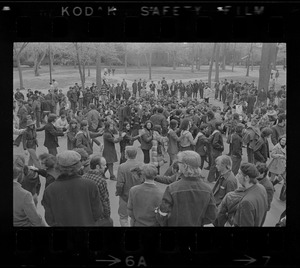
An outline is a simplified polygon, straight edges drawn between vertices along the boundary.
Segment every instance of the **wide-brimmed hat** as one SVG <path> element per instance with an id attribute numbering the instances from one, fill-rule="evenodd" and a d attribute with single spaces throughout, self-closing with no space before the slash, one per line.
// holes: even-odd
<path id="1" fill-rule="evenodd" d="M 26 128 L 27 127 L 35 124 L 35 121 L 34 121 L 30 119 L 31 120 L 27 120 Z"/>
<path id="2" fill-rule="evenodd" d="M 267 113 L 268 116 L 273 116 L 277 115 L 277 112 L 274 110 L 271 110 L 267 111 Z"/>

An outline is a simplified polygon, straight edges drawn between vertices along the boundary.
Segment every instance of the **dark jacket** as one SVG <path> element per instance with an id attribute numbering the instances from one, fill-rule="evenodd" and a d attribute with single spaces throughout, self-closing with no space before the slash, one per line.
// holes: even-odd
<path id="1" fill-rule="evenodd" d="M 268 140 L 265 138 L 260 137 L 258 141 L 253 150 L 254 152 L 254 159 L 258 162 L 266 163 L 268 158 L 270 157 L 269 154 L 269 147 Z"/>
<path id="2" fill-rule="evenodd" d="M 46 188 L 43 196 L 42 203 L 45 209 L 45 219 L 49 226 L 95 226 L 98 219 L 103 216 L 103 209 L 101 204 L 99 191 L 96 183 L 90 180 L 87 180 L 78 175 L 68 176 L 64 175 L 60 175 L 57 179 Z"/>
<path id="3" fill-rule="evenodd" d="M 222 135 L 220 131 L 214 131 L 212 135 L 209 138 L 210 143 L 212 147 L 213 152 L 214 150 L 218 152 L 218 153 L 223 152 L 224 148 L 223 139 Z"/>
<path id="4" fill-rule="evenodd" d="M 239 134 L 235 133 L 233 134 L 232 134 L 230 146 L 231 146 L 231 155 L 236 157 L 238 158 L 242 158 L 242 149 L 243 143 L 242 138 Z"/>
<path id="5" fill-rule="evenodd" d="M 177 154 L 179 152 L 178 147 L 179 138 L 174 130 L 170 129 L 167 136 L 168 138 L 168 148 L 167 150 L 169 154 Z"/>
<path id="6" fill-rule="evenodd" d="M 168 124 L 165 116 L 161 113 L 159 113 L 152 115 L 150 118 L 150 120 L 153 124 L 153 126 L 158 125 L 160 125 L 162 129 L 166 129 Z"/>
<path id="7" fill-rule="evenodd" d="M 78 131 L 77 132 L 77 128 L 74 130 L 72 130 L 67 133 L 67 149 L 70 150 L 74 150 L 72 149 L 76 148 L 76 135 Z"/>
<path id="8" fill-rule="evenodd" d="M 265 188 L 261 184 L 257 183 L 245 191 L 245 195 L 239 203 L 234 218 L 234 226 L 245 227 L 259 227 L 263 225 L 264 221 L 268 208 L 267 198 L 267 194 Z"/>
<path id="9" fill-rule="evenodd" d="M 27 128 L 25 132 L 23 134 L 23 148 L 25 151 L 28 147 L 29 148 L 35 149 L 38 144 L 36 137 L 36 131 L 31 129 L 29 129 Z"/>
<path id="10" fill-rule="evenodd" d="M 195 147 L 195 151 L 201 156 L 205 156 L 207 151 L 206 147 L 208 143 L 208 140 L 204 134 L 202 132 L 202 135 L 198 137 L 197 143 L 196 143 Z"/>
<path id="11" fill-rule="evenodd" d="M 151 129 L 153 128 L 153 123 L 150 121 L 146 121 L 144 128 L 142 131 L 141 136 L 141 149 L 148 150 L 150 150 L 152 148 L 152 144 L 153 134 L 152 130 L 148 131 L 150 130 L 146 129 L 147 123 L 149 123 L 150 122 L 152 126 Z"/>
<path id="12" fill-rule="evenodd" d="M 48 148 L 55 148 L 59 147 L 58 143 L 58 139 L 57 136 L 64 136 L 63 132 L 59 130 L 57 130 L 55 126 L 51 123 L 47 123 L 46 125 L 41 128 L 36 129 L 36 131 L 40 131 L 45 130 L 45 137 L 44 146 Z"/>
<path id="13" fill-rule="evenodd" d="M 103 151 L 103 157 L 105 158 L 107 163 L 114 163 L 118 161 L 115 147 L 115 143 L 117 143 L 123 138 L 115 138 L 113 134 L 108 129 L 103 135 L 104 148 Z"/>
<path id="14" fill-rule="evenodd" d="M 17 115 L 19 118 L 19 129 L 25 129 L 26 127 L 27 122 L 27 118 L 28 112 L 26 107 L 24 106 L 26 105 L 22 105 L 18 110 Z"/>
<path id="15" fill-rule="evenodd" d="M 167 226 L 202 226 L 211 223 L 215 220 L 217 213 L 216 205 L 211 188 L 199 178 L 185 177 L 182 176 L 181 179 L 168 185 L 163 196 L 162 202 L 159 208 L 161 213 L 168 213 L 168 216 L 163 216 L 158 212 L 157 216 L 161 226 L 165 221 Z"/>
<path id="16" fill-rule="evenodd" d="M 262 179 L 258 179 L 259 183 L 265 187 L 267 194 L 268 207 L 268 211 L 269 211 L 271 207 L 271 203 L 273 199 L 274 193 L 274 187 L 272 183 L 271 182 L 268 177 L 266 177 Z"/>
<path id="17" fill-rule="evenodd" d="M 233 171 L 229 171 L 223 175 L 219 176 L 219 177 L 216 182 L 216 183 L 213 188 L 213 192 L 215 200 L 216 200 L 216 205 L 218 206 L 227 193 L 235 190 L 236 188 L 237 190 L 237 180 L 232 172 Z"/>
<path id="18" fill-rule="evenodd" d="M 271 140 L 274 146 L 275 145 L 278 143 L 279 139 L 279 137 L 285 135 L 286 133 L 286 127 L 284 127 L 286 126 L 282 127 L 278 125 L 274 125 L 276 126 L 272 126 L 272 130 L 273 132 L 271 136 Z"/>

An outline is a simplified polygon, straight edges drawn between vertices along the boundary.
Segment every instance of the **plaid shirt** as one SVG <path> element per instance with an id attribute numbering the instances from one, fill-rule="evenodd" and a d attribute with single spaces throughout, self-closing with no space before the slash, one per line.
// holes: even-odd
<path id="1" fill-rule="evenodd" d="M 107 184 L 104 178 L 104 174 L 103 173 L 98 171 L 99 170 L 89 170 L 87 173 L 82 176 L 83 178 L 88 179 L 89 179 L 95 182 L 98 187 L 100 193 L 100 197 L 103 207 L 104 212 L 104 216 L 105 218 L 109 218 L 110 216 L 110 204 L 109 195 L 107 187 Z"/>

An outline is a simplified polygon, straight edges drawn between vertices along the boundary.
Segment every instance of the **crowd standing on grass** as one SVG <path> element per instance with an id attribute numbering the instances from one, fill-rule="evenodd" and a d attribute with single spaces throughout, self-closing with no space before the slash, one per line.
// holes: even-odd
<path id="1" fill-rule="evenodd" d="M 208 224 L 216 226 L 263 226 L 272 201 L 275 185 L 283 182 L 280 199 L 285 202 L 286 194 L 286 89 L 284 85 L 277 91 L 273 82 L 267 95 L 263 89 L 258 89 L 254 81 L 250 83 L 224 79 L 214 84 L 213 88 L 201 80 L 190 81 L 186 83 L 174 79 L 169 84 L 164 77 L 156 83 L 137 79 L 130 85 L 125 79 L 120 83 L 113 84 L 104 79 L 100 89 L 93 83 L 90 87 L 82 88 L 75 82 L 64 95 L 54 80 L 47 94 L 27 89 L 26 98 L 19 88 L 14 95 L 14 113 L 13 122 L 14 146 L 19 146 L 22 142 L 25 155 L 30 155 L 27 165 L 23 156 L 14 156 L 14 226 L 113 226 L 110 211 L 109 194 L 107 190 L 107 170 L 111 181 L 116 181 L 116 194 L 119 198 L 119 214 L 121 226 L 202 226 Z M 46 177 L 46 187 L 42 199 L 46 223 L 42 221 L 35 209 L 40 186 L 39 176 Z M 45 132 L 44 145 L 48 151 L 37 157 L 37 134 L 40 130 Z M 67 136 L 67 151 L 58 153 L 59 136 Z M 167 184 L 166 192 L 160 192 L 154 181 Z M 247 153 L 247 162 L 242 163 L 243 146 Z M 120 143 L 120 160 L 117 156 L 115 143 Z M 164 174 L 159 174 L 163 165 L 170 166 Z M 138 149 L 143 152 L 143 159 L 136 159 Z M 114 174 L 113 165 L 119 161 L 118 173 Z M 229 146 L 229 154 L 224 154 L 224 147 Z M 278 226 L 287 219 L 284 213 Z M 98 144 L 97 151 L 93 151 L 94 143 Z M 203 169 L 209 170 L 208 175 L 204 176 Z M 212 98 L 219 105 L 211 105 Z M 274 145 L 270 152 L 269 141 Z M 103 144 L 98 138 L 103 135 Z"/>

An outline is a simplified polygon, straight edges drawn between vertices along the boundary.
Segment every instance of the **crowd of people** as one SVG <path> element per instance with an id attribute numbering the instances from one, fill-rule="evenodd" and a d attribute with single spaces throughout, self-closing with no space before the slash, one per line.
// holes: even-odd
<path id="1" fill-rule="evenodd" d="M 110 205 L 106 174 L 108 170 L 110 179 L 116 181 L 116 196 L 120 196 L 118 212 L 121 226 L 202 226 L 210 223 L 216 226 L 263 226 L 274 195 L 274 184 L 283 183 L 280 195 L 280 200 L 285 201 L 286 179 L 286 87 L 282 86 L 278 91 L 272 85 L 267 94 L 253 83 L 223 80 L 212 88 L 201 80 L 185 82 L 172 80 L 170 84 L 164 78 L 156 83 L 136 80 L 130 85 L 124 80 L 115 86 L 104 79 L 100 88 L 94 84 L 84 89 L 76 83 L 64 94 L 54 79 L 46 95 L 39 91 L 28 90 L 26 98 L 18 88 L 14 96 L 14 146 L 22 146 L 29 159 L 27 164 L 23 155 L 14 155 L 14 226 L 114 226 L 110 214 Z M 37 212 L 36 206 L 41 184 L 39 176 L 46 177 L 46 185 L 42 200 L 45 211 L 45 222 Z M 44 145 L 49 152 L 36 156 L 37 134 L 40 130 L 45 132 Z M 67 151 L 58 153 L 59 136 L 67 136 Z M 155 181 L 169 185 L 163 194 Z M 246 147 L 247 161 L 242 163 L 243 147 Z M 120 143 L 120 160 L 117 156 L 115 143 Z M 118 160 L 120 165 L 115 176 L 113 166 Z M 161 174 L 162 165 L 170 165 L 165 173 Z M 137 159 L 138 150 L 143 151 L 143 159 Z M 227 143 L 229 147 L 228 155 L 223 153 Z M 284 213 L 279 225 L 287 219 Z M 220 105 L 211 105 L 212 98 Z M 203 169 L 209 170 L 208 175 L 204 176 Z M 99 147 L 94 153 L 94 142 Z M 275 146 L 269 149 L 269 141 Z M 103 135 L 103 144 L 98 138 Z"/>

